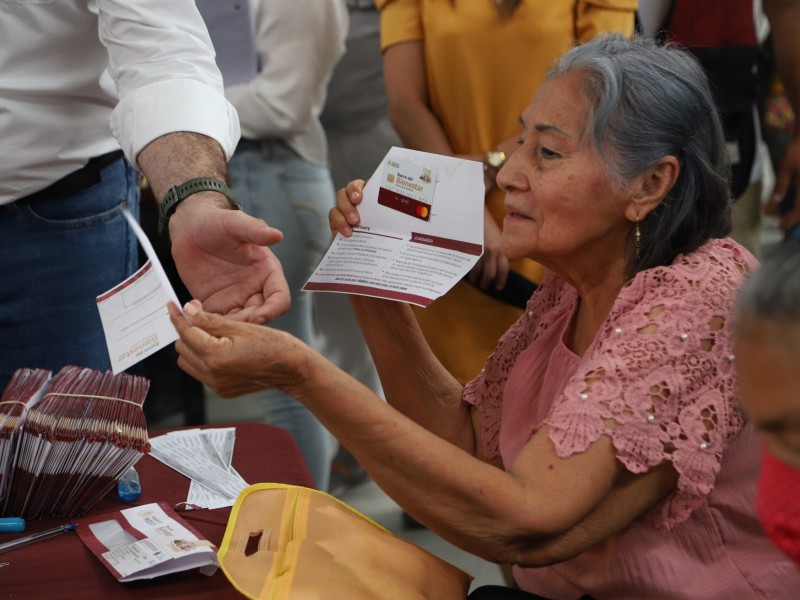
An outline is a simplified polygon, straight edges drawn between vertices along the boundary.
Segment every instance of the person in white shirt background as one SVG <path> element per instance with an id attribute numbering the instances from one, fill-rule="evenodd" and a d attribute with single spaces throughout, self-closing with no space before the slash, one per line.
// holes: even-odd
<path id="1" fill-rule="evenodd" d="M 0 259 L 0 390 L 18 367 L 59 369 L 67 363 L 104 370 L 110 363 L 95 298 L 135 271 L 137 260 L 136 240 L 120 209 L 125 206 L 138 215 L 137 168 L 146 176 L 158 201 L 172 188 L 197 177 L 226 181 L 226 162 L 240 137 L 236 112 L 224 97 L 222 82 L 204 24 L 192 0 L 65 0 L 53 1 L 0 0 Z M 177 205 L 167 226 L 179 274 L 193 296 L 205 298 L 214 311 L 235 319 L 263 323 L 288 310 L 290 298 L 278 261 L 267 246 L 281 240 L 280 232 L 241 211 L 220 191 L 200 190 Z"/>
<path id="2" fill-rule="evenodd" d="M 292 298 L 292 309 L 269 324 L 313 345 L 315 331 L 311 293 L 300 290 L 325 253 L 331 239 L 327 214 L 335 204 L 334 187 L 328 167 L 327 142 L 319 117 L 325 103 L 327 85 L 336 64 L 344 53 L 349 15 L 344 0 L 197 0 L 197 5 L 208 27 L 225 84 L 225 95 L 238 112 L 243 135 L 229 163 L 232 188 L 247 213 L 263 219 L 283 232 L 284 240 L 273 248 L 287 278 Z M 255 405 L 261 421 L 287 429 L 298 443 L 318 489 L 327 490 L 335 441 L 321 424 L 301 403 L 277 390 L 265 390 L 248 395 L 246 400 Z"/>

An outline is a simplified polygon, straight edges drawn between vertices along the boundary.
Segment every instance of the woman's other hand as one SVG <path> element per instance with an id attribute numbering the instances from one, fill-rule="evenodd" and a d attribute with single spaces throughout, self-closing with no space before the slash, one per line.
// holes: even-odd
<path id="1" fill-rule="evenodd" d="M 485 208 L 484 215 L 484 253 L 468 274 L 469 281 L 482 289 L 487 289 L 491 284 L 498 290 L 502 290 L 506 284 L 510 268 L 508 259 L 502 251 L 501 246 L 502 231 L 489 210 Z"/>
<path id="2" fill-rule="evenodd" d="M 334 236 L 337 232 L 348 238 L 353 233 L 353 226 L 360 224 L 360 216 L 357 209 L 357 205 L 360 204 L 363 198 L 363 190 L 366 183 L 363 179 L 357 179 L 348 183 L 346 187 L 338 190 L 336 197 L 336 206 L 329 211 L 329 222 L 331 230 Z"/>
<path id="3" fill-rule="evenodd" d="M 765 209 L 766 214 L 777 215 L 781 218 L 779 226 L 784 232 L 789 232 L 800 223 L 800 198 L 798 194 L 800 179 L 800 131 L 796 131 L 785 149 L 778 169 L 773 193 Z M 785 197 L 788 205 L 786 211 L 782 214 L 779 206 Z M 794 197 L 786 197 L 794 191 Z"/>

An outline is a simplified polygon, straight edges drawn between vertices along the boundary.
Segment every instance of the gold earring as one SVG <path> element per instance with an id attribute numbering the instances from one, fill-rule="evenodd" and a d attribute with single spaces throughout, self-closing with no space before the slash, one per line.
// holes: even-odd
<path id="1" fill-rule="evenodd" d="M 635 259 L 637 262 L 640 258 L 641 240 L 641 233 L 639 223 L 639 217 L 637 217 L 635 224 L 635 237 L 634 241 Z"/>

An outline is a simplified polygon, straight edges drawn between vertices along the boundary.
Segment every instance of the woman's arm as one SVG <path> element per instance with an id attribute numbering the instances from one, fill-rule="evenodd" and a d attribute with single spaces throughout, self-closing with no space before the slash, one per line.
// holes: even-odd
<path id="1" fill-rule="evenodd" d="M 474 456 L 477 450 L 476 435 L 469 407 L 462 402 L 463 386 L 443 367 L 430 348 L 421 331 L 409 305 L 396 302 L 360 296 L 351 296 L 351 303 L 378 372 L 387 401 L 400 412 L 428 430 Z"/>
<path id="2" fill-rule="evenodd" d="M 299 400 L 348 448 L 382 488 L 420 522 L 453 543 L 490 561 L 535 566 L 550 564 L 575 556 L 628 525 L 675 487 L 676 477 L 670 467 L 657 467 L 643 475 L 630 475 L 617 460 L 611 440 L 605 435 L 581 453 L 565 458 L 557 457 L 545 427 L 534 435 L 506 471 L 484 462 L 410 420 L 307 346 L 288 334 L 262 326 L 233 322 L 200 310 L 199 303 L 186 305 L 184 315 L 170 305 L 171 318 L 179 333 L 179 366 L 226 398 L 262 388 L 277 387 Z"/>
<path id="3" fill-rule="evenodd" d="M 390 120 L 407 148 L 445 155 L 454 155 L 452 147 L 439 120 L 430 108 L 424 61 L 424 41 L 410 41 L 390 46 L 383 52 L 384 74 Z"/>
<path id="4" fill-rule="evenodd" d="M 429 347 L 410 307 L 406 304 L 362 296 L 351 296 L 351 303 L 379 374 L 387 401 L 398 410 L 422 426 L 471 454 L 476 453 L 475 435 L 469 408 L 461 402 L 463 387 L 441 364 Z M 352 226 L 361 222 L 357 208 L 363 198 L 364 180 L 355 180 L 337 193 L 337 206 L 330 211 L 329 217 L 331 230 L 346 237 L 352 235 Z"/>
<path id="5" fill-rule="evenodd" d="M 384 52 L 384 75 L 391 121 L 406 146 L 412 149 L 464 158 L 479 161 L 483 161 L 483 154 L 456 154 L 440 121 L 430 107 L 426 77 L 423 41 L 410 41 L 389 46 Z M 517 148 L 519 136 L 514 136 L 505 140 L 501 140 L 492 148 L 486 150 L 501 150 L 509 157 Z"/>
<path id="6" fill-rule="evenodd" d="M 426 78 L 423 41 L 410 41 L 389 46 L 384 52 L 384 75 L 391 120 L 406 147 L 427 152 L 455 156 L 480 162 L 484 161 L 484 154 L 455 154 L 440 121 L 430 108 Z M 470 280 L 483 288 L 493 285 L 498 289 L 505 287 L 510 264 L 500 248 L 501 229 L 487 209 L 484 218 L 484 254 L 469 274 Z M 517 149 L 518 136 L 499 142 L 493 149 L 502 150 L 508 157 Z M 496 186 L 496 172 L 485 171 L 485 189 L 487 193 Z"/>

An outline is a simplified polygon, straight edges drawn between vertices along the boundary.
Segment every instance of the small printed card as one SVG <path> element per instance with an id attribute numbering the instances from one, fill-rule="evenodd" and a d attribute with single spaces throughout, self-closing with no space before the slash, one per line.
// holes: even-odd
<path id="1" fill-rule="evenodd" d="M 170 320 L 167 307 L 168 301 L 173 301 L 177 306 L 181 305 L 153 248 L 143 230 L 128 211 L 124 210 L 124 214 L 148 257 L 147 263 L 127 279 L 111 289 L 97 297 L 97 305 L 105 335 L 113 374 L 119 373 L 175 341 L 178 335 Z"/>
<path id="2" fill-rule="evenodd" d="M 77 529 L 77 533 L 85 544 L 120 582 L 148 579 L 171 573 L 198 568 L 203 575 L 212 575 L 219 566 L 215 546 L 190 526 L 165 503 L 152 503 L 121 510 L 113 513 L 82 519 Z"/>

